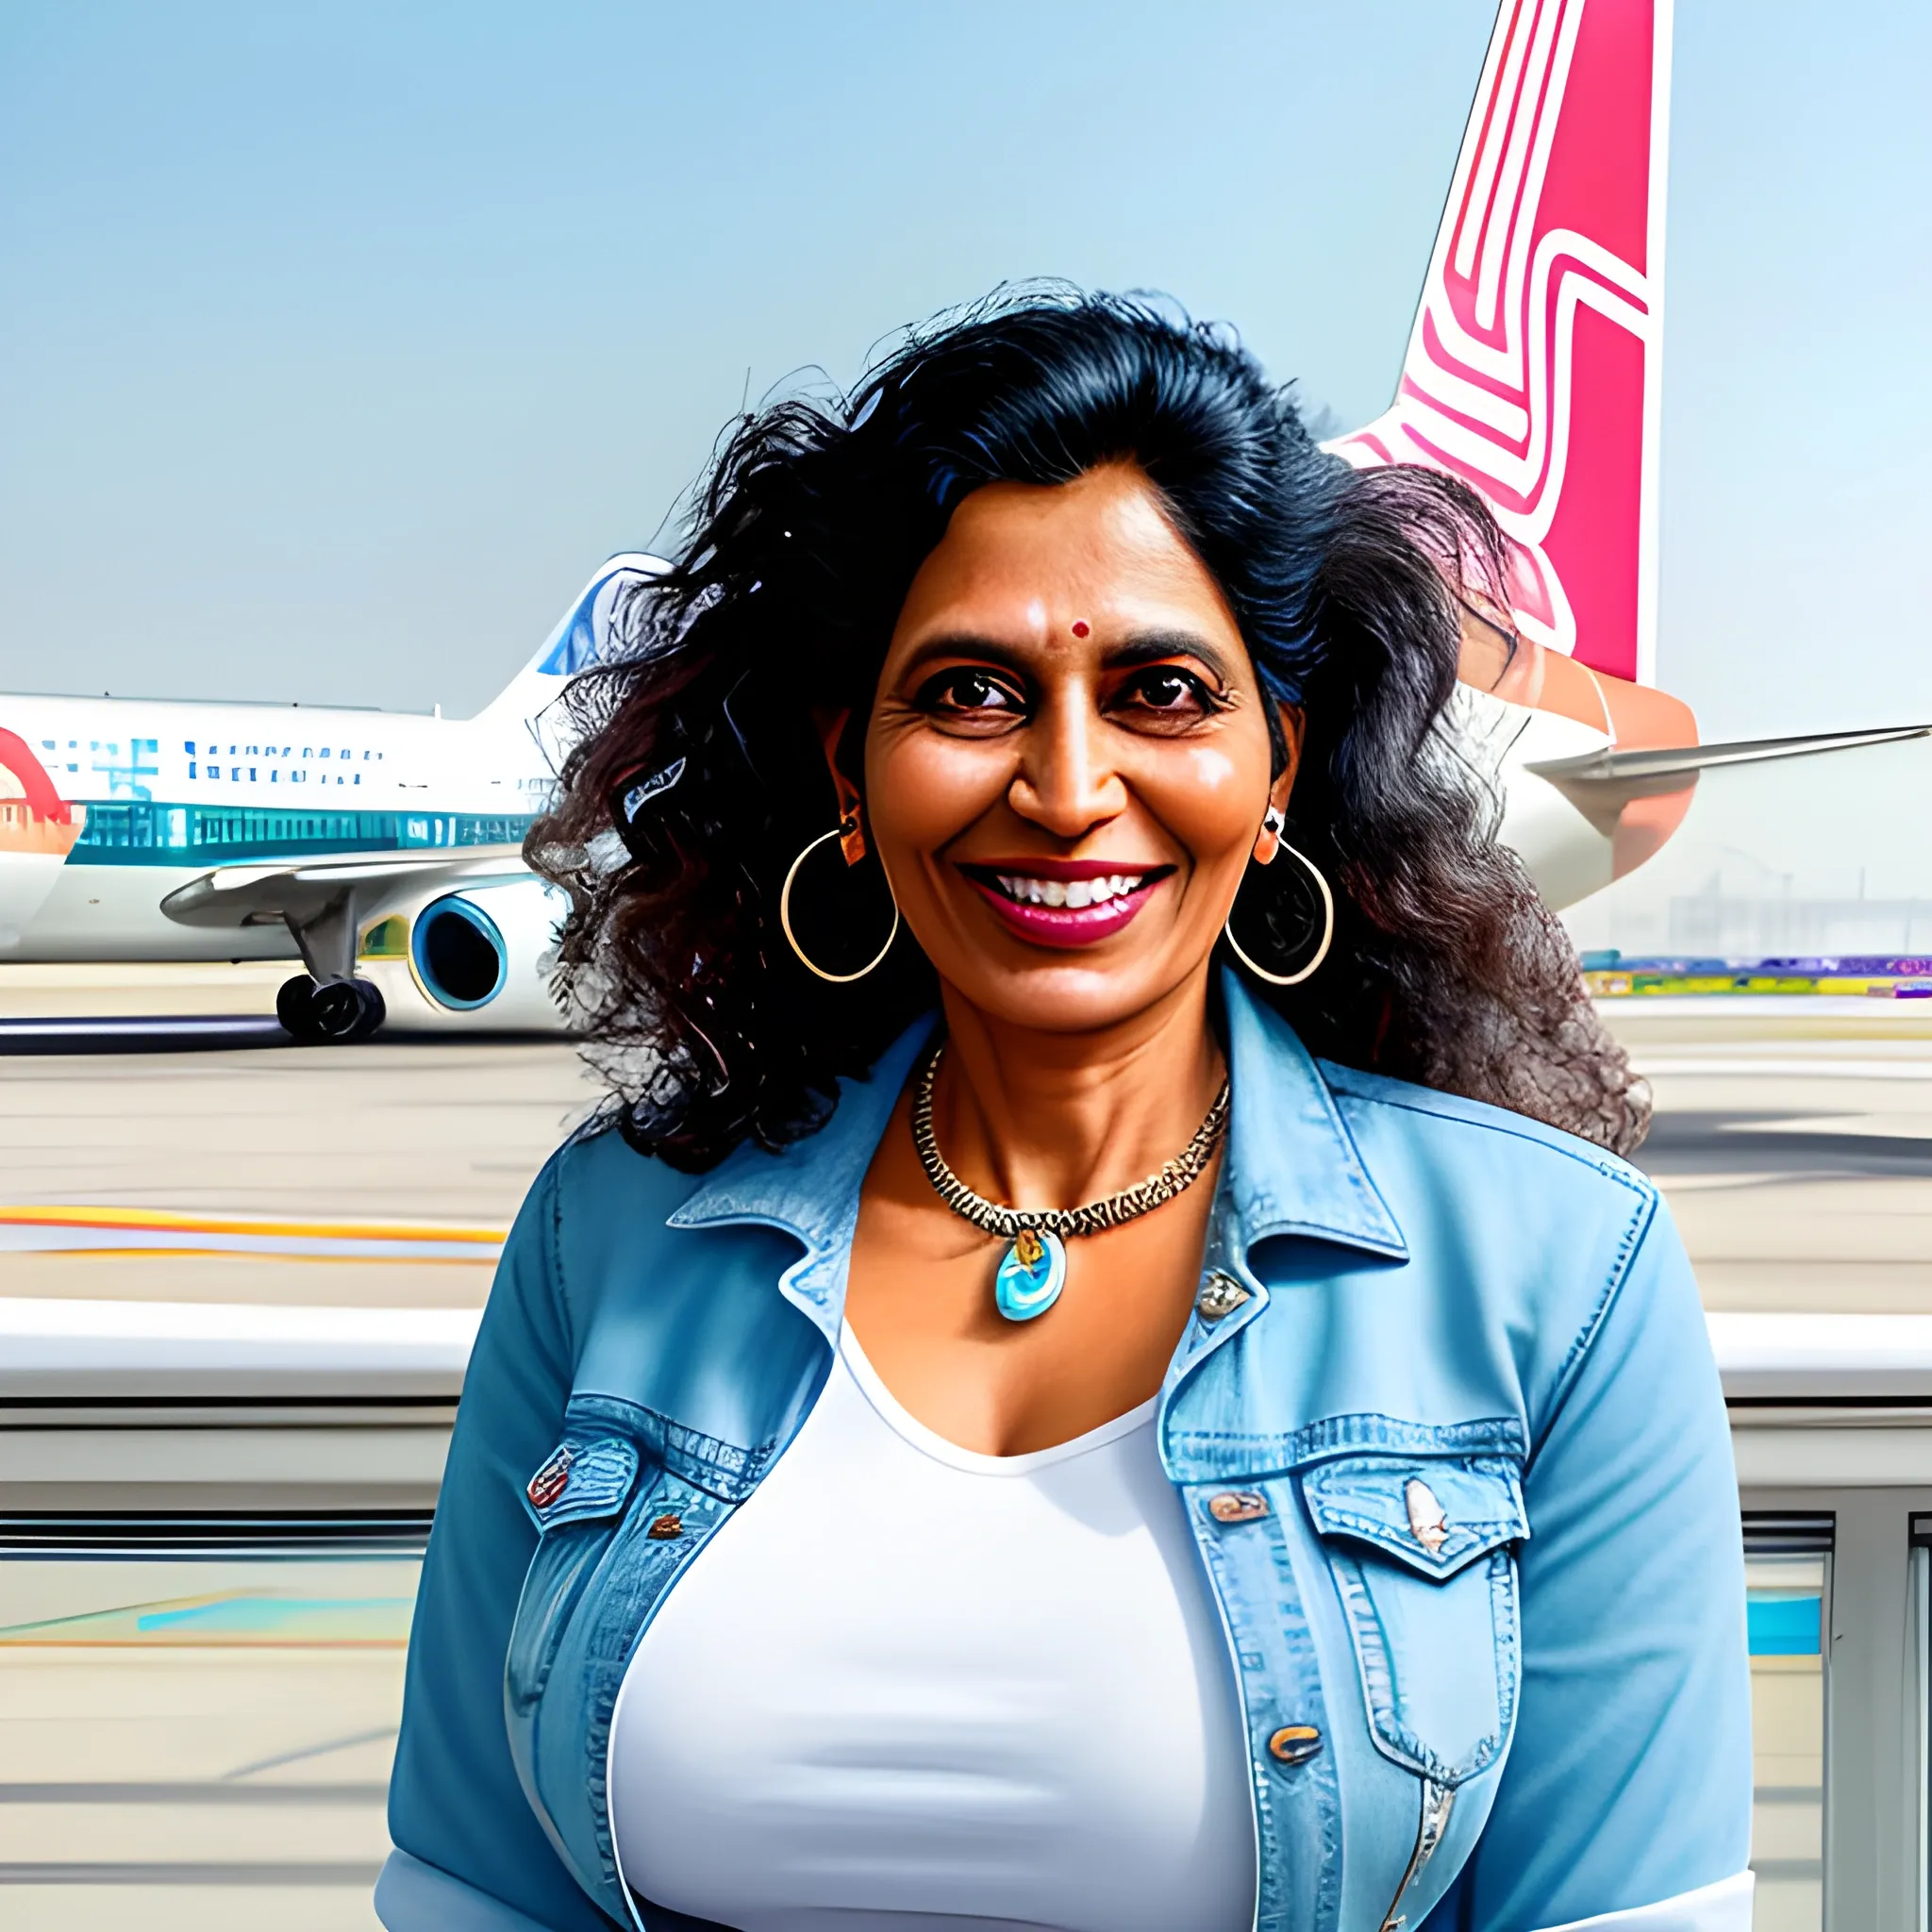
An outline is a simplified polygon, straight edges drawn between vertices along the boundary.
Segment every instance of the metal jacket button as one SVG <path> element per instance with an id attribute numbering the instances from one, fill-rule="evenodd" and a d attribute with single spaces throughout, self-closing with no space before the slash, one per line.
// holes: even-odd
<path id="1" fill-rule="evenodd" d="M 1266 1517 L 1269 1513 L 1269 1504 L 1263 1495 L 1251 1491 L 1231 1491 L 1215 1494 L 1207 1503 L 1208 1511 L 1216 1522 L 1225 1524 L 1243 1523 Z"/>
<path id="2" fill-rule="evenodd" d="M 1276 1760 L 1287 1766 L 1296 1766 L 1307 1762 L 1320 1754 L 1324 1745 L 1321 1731 L 1315 1726 L 1296 1724 L 1283 1727 L 1275 1731 L 1268 1740 L 1268 1751 Z"/>
<path id="3" fill-rule="evenodd" d="M 559 1447 L 530 1480 L 526 1489 L 526 1496 L 533 1507 L 541 1510 L 548 1507 L 560 1497 L 568 1486 L 572 1466 L 575 1459 L 573 1451 L 567 1446 Z"/>
<path id="4" fill-rule="evenodd" d="M 1227 1274 L 1217 1272 L 1210 1274 L 1198 1294 L 1196 1306 L 1201 1319 L 1208 1324 L 1217 1324 L 1251 1298 L 1249 1291 Z"/>
<path id="5" fill-rule="evenodd" d="M 1427 1484 L 1418 1477 L 1408 1479 L 1405 1489 L 1406 1508 L 1412 1536 L 1432 1557 L 1440 1554 L 1448 1538 L 1449 1526 L 1444 1507 Z"/>
<path id="6" fill-rule="evenodd" d="M 666 1541 L 677 1539 L 684 1533 L 681 1516 L 674 1512 L 668 1512 L 658 1516 L 652 1521 L 646 1531 L 647 1539 L 657 1541 Z"/>

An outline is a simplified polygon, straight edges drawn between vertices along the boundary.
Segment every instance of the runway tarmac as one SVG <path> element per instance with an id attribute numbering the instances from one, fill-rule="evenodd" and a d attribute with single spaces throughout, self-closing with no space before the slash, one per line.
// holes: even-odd
<path id="1" fill-rule="evenodd" d="M 1654 1085 L 1657 1113 L 1637 1161 L 1659 1182 L 1691 1255 L 1707 1307 L 1714 1309 L 1897 1313 L 1932 1311 L 1932 1004 L 1911 1000 L 1721 999 L 1606 1001 L 1605 1015 Z"/>
<path id="2" fill-rule="evenodd" d="M 88 1054 L 8 1053 L 0 1034 L 0 1294 L 39 1297 L 290 1303 L 329 1306 L 481 1307 L 501 1237 L 542 1161 L 599 1097 L 568 1041 L 394 1042 L 331 1048 L 282 1045 L 236 1051 Z M 10 1021 L 264 1013 L 288 967 L 91 968 L 63 1009 L 44 968 L 0 968 L 0 1028 Z M 58 1227 L 52 1209 L 81 1209 L 92 1225 Z"/>
<path id="3" fill-rule="evenodd" d="M 542 1160 L 599 1095 L 568 1042 L 393 1043 L 160 1054 L 0 1055 L 0 1294 L 337 1305 L 481 1306 L 498 1241 Z M 1638 1161 L 1658 1180 L 1684 1234 L 1708 1307 L 1727 1310 L 1932 1311 L 1932 1001 L 1648 999 L 1604 1003 L 1605 1015 L 1657 1091 L 1656 1123 Z M 204 1014 L 269 1000 L 283 968 L 174 968 L 97 970 L 87 1002 L 193 1004 Z M 0 1021 L 29 1008 L 49 1018 L 45 990 L 17 988 L 0 967 Z M 87 1209 L 92 1227 L 56 1229 L 46 1209 Z"/>
<path id="4" fill-rule="evenodd" d="M 416 1563 L 401 1547 L 358 1555 L 280 1552 L 198 1560 L 16 1555 L 0 1565 L 0 1923 L 25 1932 L 86 1932 L 136 1921 L 159 1932 L 220 1932 L 272 1924 L 307 1932 L 372 1932 L 369 1889 L 388 1841 L 382 1815 Z M 0 1045 L 0 1296 L 425 1308 L 480 1307 L 497 1245 L 540 1163 L 598 1097 L 569 1044 L 553 1041 L 199 1052 L 9 1056 Z M 1657 1124 L 1639 1159 L 1662 1184 L 1713 1309 L 1932 1310 L 1932 1003 L 1642 1000 L 1605 1008 L 1657 1091 Z M 100 969 L 67 1000 L 20 969 L 0 968 L 0 1019 L 163 1012 L 261 1015 L 271 1005 L 279 969 Z"/>

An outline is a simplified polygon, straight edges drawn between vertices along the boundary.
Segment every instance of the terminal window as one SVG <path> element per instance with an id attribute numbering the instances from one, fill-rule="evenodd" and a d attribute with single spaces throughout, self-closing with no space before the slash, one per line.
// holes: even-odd
<path id="1" fill-rule="evenodd" d="M 1823 1857 L 1825 1690 L 1822 1637 L 1830 1559 L 1821 1555 L 1750 1557 L 1746 1567 L 1754 1754 L 1754 1791 L 1751 1866 L 1757 1877 L 1753 1932 L 1819 1932 L 1823 1924 Z"/>
<path id="2" fill-rule="evenodd" d="M 276 1925 L 314 1932 L 372 1932 L 371 1889 L 388 1847 L 384 1805 L 401 1704 L 405 1652 L 421 1559 L 417 1550 L 358 1554 L 37 1555 L 0 1557 L 0 1754 L 8 1802 L 0 1807 L 6 1924 L 15 1932 L 126 1924 L 211 1932 Z"/>

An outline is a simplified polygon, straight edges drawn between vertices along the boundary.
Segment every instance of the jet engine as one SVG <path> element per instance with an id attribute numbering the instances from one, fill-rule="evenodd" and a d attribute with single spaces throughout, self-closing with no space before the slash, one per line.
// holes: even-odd
<path id="1" fill-rule="evenodd" d="M 558 924 L 565 909 L 563 895 L 539 878 L 525 876 L 466 885 L 457 890 L 418 887 L 399 905 L 380 909 L 360 933 L 354 973 L 379 991 L 391 1028 L 415 1030 L 556 1030 L 560 1019 L 547 986 Z"/>

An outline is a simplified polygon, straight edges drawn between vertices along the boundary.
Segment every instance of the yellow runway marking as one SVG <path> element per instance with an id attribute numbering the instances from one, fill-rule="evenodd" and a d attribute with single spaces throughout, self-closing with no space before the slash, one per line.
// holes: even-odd
<path id="1" fill-rule="evenodd" d="M 85 1205 L 0 1205 L 0 1252 L 31 1253 L 173 1252 L 249 1254 L 312 1257 L 492 1260 L 507 1238 L 507 1229 L 464 1224 L 315 1221 Z"/>

